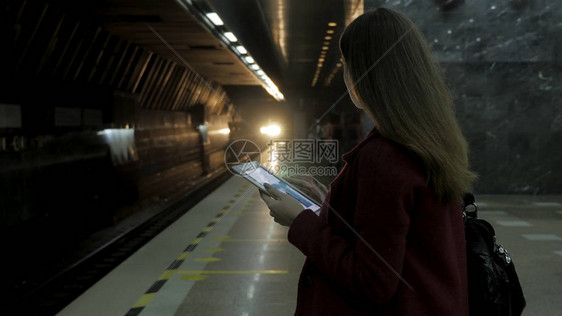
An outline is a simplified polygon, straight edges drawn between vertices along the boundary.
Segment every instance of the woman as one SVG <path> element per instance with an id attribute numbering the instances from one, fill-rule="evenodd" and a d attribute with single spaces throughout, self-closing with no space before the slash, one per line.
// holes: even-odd
<path id="1" fill-rule="evenodd" d="M 346 28 L 339 42 L 344 64 L 344 78 L 354 104 L 365 111 L 375 123 L 375 127 L 363 141 L 343 156 L 345 166 L 331 184 L 319 216 L 301 206 L 296 200 L 270 186 L 262 196 L 276 222 L 289 227 L 288 240 L 307 257 L 299 280 L 296 315 L 468 315 L 466 260 L 463 223 L 460 202 L 463 192 L 470 191 L 477 176 L 468 169 L 467 144 L 456 121 L 451 97 L 443 80 L 441 70 L 435 62 L 422 34 L 409 19 L 399 12 L 385 8 L 378 8 L 359 17 Z"/>

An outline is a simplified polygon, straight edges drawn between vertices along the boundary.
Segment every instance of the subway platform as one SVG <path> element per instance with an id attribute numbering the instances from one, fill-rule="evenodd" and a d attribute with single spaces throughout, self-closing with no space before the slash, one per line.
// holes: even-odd
<path id="1" fill-rule="evenodd" d="M 287 241 L 287 228 L 274 223 L 265 204 L 261 200 L 256 188 L 239 177 L 233 176 L 87 291 L 61 311 L 60 315 L 293 315 L 295 308 L 298 277 L 305 257 Z M 562 303 L 559 299 L 562 288 L 562 233 L 559 228 L 562 223 L 562 196 L 492 195 L 476 195 L 480 216 L 495 225 L 499 243 L 503 244 L 512 254 L 527 300 L 524 315 L 560 315 Z"/>

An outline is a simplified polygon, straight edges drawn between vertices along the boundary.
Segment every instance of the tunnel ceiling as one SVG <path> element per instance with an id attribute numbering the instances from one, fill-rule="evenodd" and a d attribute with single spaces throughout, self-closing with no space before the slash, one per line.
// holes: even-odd
<path id="1" fill-rule="evenodd" d="M 110 32 L 154 52 L 159 55 L 173 60 L 184 67 L 186 62 L 197 72 L 222 85 L 262 85 L 256 76 L 223 44 L 208 31 L 183 7 L 177 1 L 171 0 L 154 1 L 146 0 L 108 0 L 96 9 L 101 25 Z M 165 42 L 169 44 L 169 48 Z"/>
<path id="2" fill-rule="evenodd" d="M 330 85 L 332 76 L 339 70 L 335 67 L 339 61 L 339 50 L 338 45 L 339 35 L 344 26 L 344 1 L 338 0 L 311 0 L 307 1 L 288 1 L 286 17 L 284 23 L 287 27 L 285 38 L 288 64 L 287 77 L 299 88 L 311 87 L 316 73 L 318 71 L 318 81 L 313 85 L 317 86 Z M 327 46 L 326 55 L 322 56 L 323 46 Z M 322 67 L 318 67 L 320 57 L 323 58 Z M 336 26 L 328 26 L 329 23 L 336 23 Z M 326 41 L 326 35 L 332 38 Z M 327 33 L 328 29 L 335 33 Z"/>
<path id="3" fill-rule="evenodd" d="M 227 0 L 207 0 L 210 6 L 219 13 L 227 25 L 232 28 L 240 39 L 267 73 L 277 82 L 282 89 L 297 89 L 310 88 L 317 69 L 322 47 L 326 41 L 325 36 L 331 36 L 322 67 L 320 67 L 317 86 L 323 86 L 332 73 L 339 70 L 335 67 L 339 59 L 338 42 L 339 36 L 348 16 L 358 9 L 362 12 L 363 8 L 363 0 L 244 0 L 237 1 Z M 336 23 L 335 27 L 328 27 L 329 22 Z M 326 33 L 329 28 L 333 30 L 333 34 Z"/>
<path id="4" fill-rule="evenodd" d="M 318 72 L 316 86 L 330 85 L 333 77 L 338 71 L 337 64 L 339 60 L 337 41 L 345 23 L 346 17 L 350 15 L 350 8 L 362 7 L 363 0 L 238 0 L 215 0 L 197 1 L 204 2 L 211 10 L 216 11 L 264 70 L 282 90 L 308 88 L 312 86 L 314 76 Z M 96 10 L 102 26 L 112 33 L 165 57 L 172 59 L 181 65 L 185 65 L 184 60 L 197 72 L 222 85 L 262 85 L 259 79 L 218 39 L 195 19 L 179 1 L 173 0 L 152 1 L 148 0 L 133 1 L 129 0 L 105 0 Z M 325 57 L 321 56 L 322 46 L 326 46 L 325 36 L 332 36 Z M 333 34 L 325 34 L 331 21 L 336 23 Z M 318 67 L 319 58 L 324 58 L 322 67 Z"/>

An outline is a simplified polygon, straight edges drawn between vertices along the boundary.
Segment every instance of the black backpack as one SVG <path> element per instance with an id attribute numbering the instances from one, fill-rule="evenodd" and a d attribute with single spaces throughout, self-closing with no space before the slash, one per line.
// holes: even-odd
<path id="1" fill-rule="evenodd" d="M 514 265 L 509 253 L 502 245 L 496 243 L 495 231 L 492 225 L 486 221 L 477 217 L 477 207 L 472 193 L 466 193 L 463 197 L 462 205 L 465 231 L 467 258 L 469 307 L 469 315 L 474 316 L 503 315 L 521 315 L 526 303 Z M 469 205 L 474 207 L 473 211 L 466 210 Z"/>

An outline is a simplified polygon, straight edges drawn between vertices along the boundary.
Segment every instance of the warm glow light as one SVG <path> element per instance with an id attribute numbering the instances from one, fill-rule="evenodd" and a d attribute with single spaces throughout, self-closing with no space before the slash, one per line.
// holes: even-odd
<path id="1" fill-rule="evenodd" d="M 325 36 L 324 39 L 326 40 L 330 40 L 333 38 L 330 36 Z"/>
<path id="2" fill-rule="evenodd" d="M 334 30 L 327 30 L 326 33 L 329 34 L 333 34 L 334 32 Z"/>
<path id="3" fill-rule="evenodd" d="M 280 135 L 281 131 L 281 129 L 278 125 L 274 125 L 274 124 L 272 125 L 264 126 L 260 128 L 260 132 L 263 134 L 270 136 L 276 136 Z"/>
<path id="4" fill-rule="evenodd" d="M 242 54 L 246 54 L 247 52 L 247 51 L 244 46 L 237 46 L 236 49 Z"/>
<path id="5" fill-rule="evenodd" d="M 255 61 L 252 57 L 248 56 L 246 57 L 245 58 L 246 62 L 250 64 L 254 63 Z"/>
<path id="6" fill-rule="evenodd" d="M 230 129 L 229 128 L 226 128 L 218 130 L 219 133 L 224 134 L 228 134 L 230 133 Z"/>
<path id="7" fill-rule="evenodd" d="M 209 18 L 215 25 L 220 26 L 224 25 L 223 21 L 221 19 L 218 15 L 217 13 L 211 12 L 206 14 L 207 18 Z"/>
<path id="8" fill-rule="evenodd" d="M 329 27 L 333 27 L 337 26 L 337 23 L 335 22 L 329 22 L 328 25 Z"/>
<path id="9" fill-rule="evenodd" d="M 330 48 L 327 46 L 322 46 L 322 50 L 327 50 Z"/>
<path id="10" fill-rule="evenodd" d="M 321 63 L 325 61 L 325 59 L 324 58 L 320 58 L 317 60 Z"/>
<path id="11" fill-rule="evenodd" d="M 231 32 L 225 32 L 224 35 L 230 42 L 237 42 L 237 39 L 235 35 Z"/>
<path id="12" fill-rule="evenodd" d="M 278 88 L 268 76 L 264 74 L 265 75 L 260 75 L 260 76 L 265 84 L 264 87 L 265 90 L 278 101 L 283 101 L 285 100 L 284 95 L 280 92 Z"/>
<path id="13" fill-rule="evenodd" d="M 281 101 L 285 100 L 284 99 L 284 96 L 273 83 L 271 83 L 265 88 L 268 93 L 273 96 L 276 100 Z"/>

